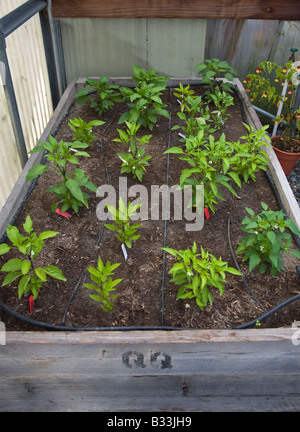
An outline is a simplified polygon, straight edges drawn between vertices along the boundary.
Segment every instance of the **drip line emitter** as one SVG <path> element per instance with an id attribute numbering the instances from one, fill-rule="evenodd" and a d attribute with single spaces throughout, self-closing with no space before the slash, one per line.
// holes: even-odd
<path id="1" fill-rule="evenodd" d="M 134 326 L 120 327 L 116 326 L 108 327 L 71 327 L 65 325 L 67 314 L 72 301 L 78 289 L 85 281 L 87 275 L 85 270 L 82 271 L 68 301 L 62 320 L 61 325 L 53 325 L 28 318 L 14 311 L 0 300 L 0 308 L 5 312 L 17 319 L 25 323 L 45 330 L 54 331 L 79 331 L 83 332 L 96 331 L 151 331 L 160 330 L 171 331 L 194 330 L 209 330 L 204 328 L 198 328 L 172 327 L 164 325 L 164 294 L 166 259 L 166 252 L 163 250 L 163 262 L 161 292 L 162 294 L 162 307 L 161 326 Z M 228 240 L 231 253 L 237 268 L 242 274 L 242 280 L 248 291 L 258 305 L 262 309 L 263 314 L 250 321 L 240 325 L 222 328 L 214 328 L 214 330 L 225 330 L 246 329 L 268 318 L 286 306 L 300 299 L 300 293 L 284 301 L 268 311 L 263 307 L 255 295 L 247 282 L 243 273 L 240 268 L 235 256 L 231 241 L 230 226 L 231 221 L 229 214 L 228 218 L 227 229 Z M 286 213 L 276 187 L 267 170 L 266 173 L 267 178 L 271 186 L 279 206 L 283 211 L 286 216 Z M 26 201 L 35 187 L 38 179 L 35 179 L 24 200 L 12 220 L 12 224 L 16 221 Z M 233 87 L 231 88 L 238 97 L 244 122 L 249 125 L 242 101 L 238 91 Z M 75 100 L 70 106 L 67 112 L 53 133 L 56 134 L 63 122 L 68 116 L 72 107 L 75 103 Z M 106 229 L 104 224 L 100 231 L 96 244 L 96 247 L 100 245 L 102 239 Z M 164 226 L 164 236 L 163 240 L 165 248 L 167 243 L 167 220 L 165 217 Z M 169 154 L 167 154 L 167 187 L 169 184 L 169 175 L 170 159 Z M 106 175 L 107 184 L 110 184 L 110 179 L 108 169 L 104 159 L 103 162 Z M 171 136 L 171 116 L 169 120 L 168 147 L 170 149 Z M 293 234 L 294 240 L 300 250 L 300 240 L 298 236 Z M 296 266 L 296 272 L 300 280 L 300 266 Z M 102 137 L 114 120 L 114 119 L 108 124 L 103 132 Z M 205 216 L 207 220 L 210 216 L 208 210 L 205 208 Z M 100 138 L 100 148 L 103 152 L 103 138 Z M 126 260 L 127 256 L 123 248 L 124 259 Z M 1 244 L 7 235 L 4 235 L 0 242 Z M 92 91 L 88 94 L 95 94 L 97 91 Z M 196 84 L 203 87 L 206 84 Z M 170 96 L 172 94 L 170 85 Z M 42 162 L 45 163 L 45 157 Z"/>

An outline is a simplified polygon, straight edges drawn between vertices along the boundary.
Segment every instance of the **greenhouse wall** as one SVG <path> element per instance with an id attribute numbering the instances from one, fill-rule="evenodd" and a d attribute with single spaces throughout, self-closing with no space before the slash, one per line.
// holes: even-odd
<path id="1" fill-rule="evenodd" d="M 204 59 L 206 35 L 206 20 L 200 19 L 146 19 L 140 18 L 125 19 L 80 18 L 76 19 L 60 19 L 66 72 L 68 82 L 76 76 L 98 76 L 102 75 L 117 76 L 131 76 L 133 63 L 148 69 L 153 67 L 158 73 L 173 77 L 190 77 L 194 75 L 194 67 Z"/>
<path id="2" fill-rule="evenodd" d="M 37 14 L 6 38 L 6 50 L 16 98 L 27 151 L 29 151 L 35 146 L 41 135 L 53 112 L 52 102 L 40 22 L 39 16 Z M 22 170 L 22 166 L 20 160 L 5 93 L 5 71 L 3 71 L 0 89 L 0 177 L 0 209 L 2 208 Z M 0 1 L 0 19 L 19 6 L 26 2 L 23 0 Z"/>

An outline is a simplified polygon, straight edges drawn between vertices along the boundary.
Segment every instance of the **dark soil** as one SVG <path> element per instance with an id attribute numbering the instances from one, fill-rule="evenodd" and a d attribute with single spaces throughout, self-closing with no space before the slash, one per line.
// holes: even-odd
<path id="1" fill-rule="evenodd" d="M 264 172 L 257 175 L 257 181 L 244 184 L 238 192 L 238 199 L 224 193 L 228 200 L 217 203 L 215 214 L 205 221 L 203 229 L 197 232 L 186 232 L 185 227 L 186 221 L 173 220 L 172 213 L 170 220 L 144 220 L 139 231 L 140 237 L 128 252 L 128 261 L 124 260 L 120 244 L 113 232 L 105 229 L 104 222 L 97 218 L 96 209 L 102 198 L 97 198 L 91 193 L 89 209 L 81 208 L 78 216 L 72 213 L 72 219 L 67 219 L 51 212 L 51 205 L 56 199 L 45 190 L 58 182 L 52 173 L 47 173 L 40 177 L 35 188 L 24 205 L 15 225 L 23 232 L 22 226 L 28 213 L 33 220 L 34 230 L 38 233 L 47 230 L 59 231 L 59 235 L 46 241 L 38 259 L 41 266 L 58 265 L 68 282 L 61 282 L 49 278 L 42 289 L 31 313 L 28 305 L 29 294 L 19 299 L 16 285 L 0 289 L 0 300 L 13 310 L 27 318 L 52 325 L 81 328 L 103 328 L 137 326 L 195 328 L 227 328 L 249 322 L 264 314 L 244 284 L 241 277 L 228 274 L 224 294 L 220 297 L 218 289 L 212 290 L 215 301 L 202 312 L 193 300 L 176 301 L 177 286 L 172 284 L 168 273 L 174 262 L 173 256 L 166 254 L 164 263 L 163 246 L 179 249 L 191 247 L 194 240 L 207 251 L 229 262 L 229 266 L 235 266 L 228 239 L 228 218 L 230 217 L 231 237 L 234 250 L 242 234 L 239 224 L 246 215 L 245 205 L 257 212 L 261 211 L 260 202 L 264 201 L 273 210 L 279 209 L 275 196 Z M 171 115 L 171 121 L 161 116 L 152 133 L 152 138 L 146 149 L 146 154 L 153 155 L 143 181 L 151 197 L 151 185 L 178 184 L 181 171 L 187 166 L 174 155 L 168 157 L 162 153 L 170 146 L 179 145 L 178 131 L 171 131 L 171 127 L 179 121 L 177 115 L 178 105 L 170 90 L 163 95 Z M 124 104 L 117 104 L 114 112 L 105 114 L 102 118 L 106 125 L 92 129 L 97 138 L 88 150 L 92 158 L 82 158 L 81 168 L 85 169 L 95 185 L 110 184 L 118 190 L 121 162 L 115 153 L 125 151 L 122 145 L 111 140 L 119 136 L 115 128 L 125 128 L 117 123 L 122 112 L 128 108 Z M 286 271 L 275 278 L 268 275 L 261 275 L 255 271 L 249 274 L 247 266 L 238 258 L 239 264 L 252 291 L 265 309 L 269 310 L 299 292 L 295 259 L 290 256 L 285 258 Z M 86 271 L 88 265 L 96 266 L 98 256 L 113 263 L 121 263 L 115 274 L 115 278 L 124 278 L 117 288 L 118 297 L 111 315 L 102 310 L 99 303 L 88 297 L 92 292 L 81 284 L 74 290 L 81 275 L 86 275 L 86 282 L 90 279 Z M 294 320 L 300 320 L 299 302 L 294 302 L 262 322 L 262 327 L 290 326 Z M 235 106 L 229 108 L 231 114 L 222 131 L 230 142 L 245 134 L 239 100 L 235 95 Z M 40 330 L 41 328 L 22 322 L 0 309 L 0 315 L 8 330 Z M 69 118 L 80 117 L 87 121 L 97 118 L 96 112 L 87 105 L 73 105 L 70 111 Z M 71 141 L 72 134 L 66 118 L 57 133 L 56 140 Z M 0 266 L 14 255 L 11 253 L 0 257 Z M 128 188 L 139 182 L 127 176 Z M 203 92 L 201 87 L 196 91 Z"/>
<path id="2" fill-rule="evenodd" d="M 272 140 L 272 145 L 278 149 L 279 150 L 289 153 L 300 153 L 300 142 L 294 139 L 290 138 L 285 138 L 281 136 L 277 136 L 279 137 L 274 137 Z"/>

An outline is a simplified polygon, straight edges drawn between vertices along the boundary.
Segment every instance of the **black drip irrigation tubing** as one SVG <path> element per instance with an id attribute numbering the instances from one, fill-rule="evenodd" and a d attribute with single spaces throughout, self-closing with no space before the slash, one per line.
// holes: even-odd
<path id="1" fill-rule="evenodd" d="M 54 331 L 68 331 L 72 332 L 97 331 L 154 331 L 158 330 L 171 331 L 196 330 L 211 330 L 211 328 L 194 328 L 174 327 L 164 326 L 164 292 L 165 270 L 165 260 L 166 252 L 163 251 L 162 291 L 162 326 L 140 326 L 118 327 L 70 327 L 64 325 L 68 309 L 75 295 L 80 284 L 84 282 L 86 275 L 83 270 L 74 288 L 66 308 L 62 321 L 63 325 L 54 325 L 31 319 L 24 316 L 16 312 L 11 309 L 0 300 L 0 308 L 5 312 L 17 319 L 27 324 L 47 330 Z M 240 325 L 222 328 L 217 328 L 214 330 L 229 330 L 246 329 L 268 318 L 286 306 L 296 301 L 300 300 L 300 293 L 279 304 L 262 315 L 246 323 Z M 286 213 L 275 185 L 267 170 L 266 174 L 278 203 L 279 207 Z M 26 201 L 37 183 L 36 178 L 13 219 L 11 225 L 16 221 Z M 239 269 L 231 243 L 230 232 L 230 215 L 228 218 L 228 238 L 231 251 L 235 263 Z M 241 109 L 245 123 L 248 123 L 241 98 L 237 90 L 232 87 L 232 89 L 237 95 L 240 102 Z M 247 287 L 249 292 L 253 297 L 261 308 L 265 311 L 263 307 L 259 302 L 244 278 L 242 274 L 243 281 Z M 71 107 L 75 104 L 75 100 L 70 106 L 66 114 L 53 133 L 55 136 L 62 123 L 69 114 Z M 99 245 L 103 236 L 105 229 L 104 225 L 95 244 Z M 165 217 L 164 232 L 164 247 L 166 245 L 167 220 Z M 167 159 L 167 186 L 169 181 L 169 153 Z M 293 235 L 297 244 L 300 250 L 300 241 L 298 236 Z M 109 184 L 109 176 L 107 168 L 104 160 L 104 165 L 108 182 Z M 170 145 L 170 132 L 171 118 L 169 124 L 168 149 Z M 6 234 L 4 238 L 0 239 L 0 244 L 5 240 Z M 102 142 L 99 143 L 102 150 L 103 150 Z M 297 267 L 298 274 L 300 274 L 299 267 Z M 88 94 L 93 94 L 97 92 L 93 91 Z M 206 84 L 197 84 L 201 86 Z"/>

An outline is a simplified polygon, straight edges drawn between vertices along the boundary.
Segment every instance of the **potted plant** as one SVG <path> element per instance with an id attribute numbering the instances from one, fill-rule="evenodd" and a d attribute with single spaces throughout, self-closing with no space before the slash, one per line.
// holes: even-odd
<path id="1" fill-rule="evenodd" d="M 255 74 L 248 74 L 244 81 L 246 91 L 250 93 L 250 102 L 255 100 L 260 101 L 265 99 L 270 103 L 277 105 L 277 112 L 274 120 L 275 122 L 271 139 L 273 148 L 286 175 L 290 174 L 298 160 L 300 156 L 300 142 L 297 133 L 300 127 L 300 110 L 293 109 L 293 99 L 295 88 L 293 81 L 293 77 L 299 68 L 295 68 L 295 65 L 291 59 L 284 67 L 268 61 L 262 62 L 256 70 Z M 271 85 L 271 79 L 283 86 L 281 94 L 275 85 Z M 282 132 L 277 134 L 278 126 Z"/>

